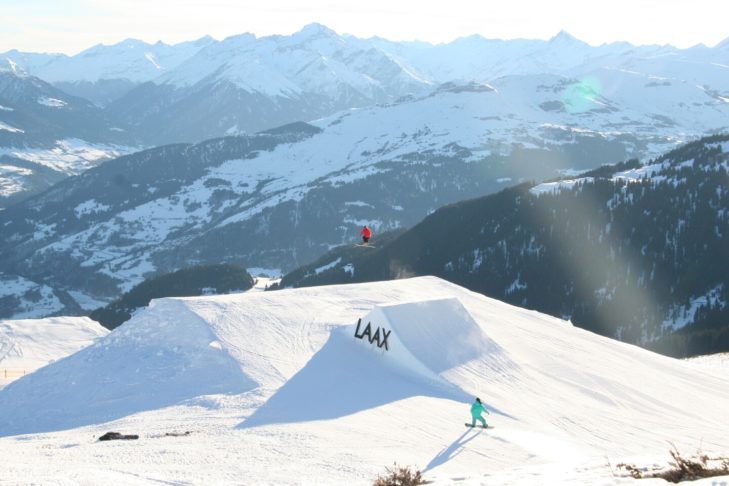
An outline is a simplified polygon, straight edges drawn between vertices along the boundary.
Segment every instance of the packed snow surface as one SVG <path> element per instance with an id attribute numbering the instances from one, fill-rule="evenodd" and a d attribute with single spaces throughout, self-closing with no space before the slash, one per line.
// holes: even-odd
<path id="1" fill-rule="evenodd" d="M 13 380 L 55 361 L 66 357 L 91 344 L 98 338 L 105 336 L 109 331 L 91 319 L 84 317 L 54 317 L 42 319 L 12 320 L 0 320 L 0 387 Z"/>
<path id="2" fill-rule="evenodd" d="M 707 355 L 690 358 L 686 360 L 689 364 L 702 370 L 718 374 L 726 378 L 729 378 L 729 353 L 716 353 L 718 354 Z"/>
<path id="3" fill-rule="evenodd" d="M 431 276 L 409 280 L 189 298 L 159 299 L 112 333 L 79 352 L 12 383 L 0 392 L 0 446 L 5 480 L 35 483 L 212 484 L 369 484 L 393 462 L 422 469 L 437 484 L 631 484 L 630 477 L 613 478 L 607 462 L 665 463 L 670 441 L 683 451 L 729 452 L 729 380 L 679 361 L 589 333 L 561 320 L 501 303 Z M 491 413 L 485 418 L 495 429 L 466 429 L 470 402 L 478 395 Z M 100 443 L 94 439 L 109 430 L 140 435 L 140 440 Z"/>

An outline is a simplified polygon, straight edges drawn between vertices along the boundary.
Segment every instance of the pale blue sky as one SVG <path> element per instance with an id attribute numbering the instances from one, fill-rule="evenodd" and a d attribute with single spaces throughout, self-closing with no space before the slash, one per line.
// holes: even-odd
<path id="1" fill-rule="evenodd" d="M 98 43 L 111 44 L 132 36 L 150 42 L 162 41 L 172 43 L 195 39 L 207 34 L 219 39 L 249 31 L 257 35 L 289 34 L 312 22 L 322 23 L 340 33 L 348 33 L 363 37 L 377 35 L 394 40 L 421 40 L 443 42 L 475 33 L 488 38 L 549 38 L 562 29 L 593 45 L 624 39 L 635 44 L 670 44 L 685 48 L 700 43 L 712 46 L 729 37 L 729 0 L 614 0 L 603 2 L 568 0 L 419 0 L 206 0 L 0 0 L 0 53 L 12 49 L 73 54 Z"/>

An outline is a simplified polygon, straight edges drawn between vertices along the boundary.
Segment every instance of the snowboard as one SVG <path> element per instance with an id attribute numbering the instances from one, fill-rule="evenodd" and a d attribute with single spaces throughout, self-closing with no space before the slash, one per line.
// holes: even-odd
<path id="1" fill-rule="evenodd" d="M 463 424 L 467 427 L 472 428 L 480 428 L 491 429 L 496 428 L 492 425 L 490 425 L 486 427 L 479 425 L 474 426 L 469 423 L 467 423 Z"/>

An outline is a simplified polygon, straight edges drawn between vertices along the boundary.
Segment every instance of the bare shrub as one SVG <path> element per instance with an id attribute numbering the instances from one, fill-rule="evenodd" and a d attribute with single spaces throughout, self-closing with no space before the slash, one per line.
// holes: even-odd
<path id="1" fill-rule="evenodd" d="M 670 467 L 669 469 L 658 471 L 647 471 L 631 464 L 622 463 L 617 465 L 618 468 L 624 470 L 631 476 L 636 479 L 649 478 L 660 478 L 670 482 L 677 483 L 684 481 L 692 481 L 698 479 L 718 476 L 729 475 L 729 458 L 723 457 L 711 458 L 706 454 L 699 452 L 693 457 L 686 457 L 681 455 L 676 446 L 672 444 L 672 450 L 669 451 L 672 459 L 669 463 Z"/>
<path id="2" fill-rule="evenodd" d="M 392 468 L 386 467 L 386 474 L 383 476 L 379 476 L 373 484 L 373 486 L 415 486 L 429 483 L 422 476 L 421 471 L 412 471 L 409 466 L 399 466 L 395 463 Z"/>

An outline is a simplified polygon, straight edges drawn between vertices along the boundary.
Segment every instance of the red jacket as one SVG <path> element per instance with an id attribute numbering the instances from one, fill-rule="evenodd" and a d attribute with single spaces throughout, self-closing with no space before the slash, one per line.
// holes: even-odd
<path id="1" fill-rule="evenodd" d="M 369 238 L 372 236 L 372 233 L 370 229 L 366 226 L 362 229 L 360 235 Z"/>

